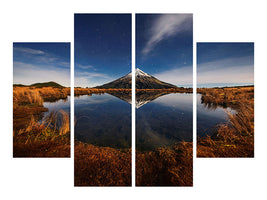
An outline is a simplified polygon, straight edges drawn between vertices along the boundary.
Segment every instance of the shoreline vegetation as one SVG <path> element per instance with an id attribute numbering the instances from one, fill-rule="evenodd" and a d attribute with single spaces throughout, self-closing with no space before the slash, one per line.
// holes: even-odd
<path id="1" fill-rule="evenodd" d="M 70 129 L 69 114 L 62 110 L 58 111 L 52 111 L 45 118 L 43 113 L 49 110 L 43 106 L 43 102 L 47 101 L 52 102 L 62 99 L 66 99 L 70 94 L 70 88 L 60 87 L 39 87 L 39 85 L 35 86 L 14 86 L 13 87 L 13 157 L 70 157 Z"/>
<path id="2" fill-rule="evenodd" d="M 41 121 L 44 112 L 49 110 L 43 106 L 43 101 L 56 101 L 60 99 L 66 99 L 70 94 L 70 88 L 60 87 L 51 87 L 13 86 L 13 157 L 70 157 L 70 138 L 69 115 L 63 112 L 53 112 Z M 248 87 L 215 88 L 198 88 L 197 92 L 202 94 L 202 101 L 206 106 L 213 107 L 219 106 L 226 107 L 230 107 L 238 111 L 234 114 L 228 113 L 229 117 L 228 123 L 218 125 L 214 129 L 214 134 L 197 139 L 197 157 L 254 157 L 254 86 Z M 131 186 L 131 149 L 125 150 L 116 149 L 108 147 L 100 147 L 78 141 L 75 141 L 75 186 Z M 163 147 L 144 152 L 136 151 L 136 186 L 158 186 L 162 185 L 185 186 L 192 186 L 193 178 L 193 159 L 192 142 L 179 142 L 171 147 Z M 74 88 L 75 96 L 107 93 L 112 94 L 118 93 L 131 95 L 131 89 L 108 89 L 86 88 Z M 192 93 L 192 88 L 179 88 L 177 89 L 137 89 L 136 92 L 143 93 L 149 92 L 158 93 L 171 93 L 175 92 L 188 93 Z"/>
<path id="3" fill-rule="evenodd" d="M 214 88 L 198 88 L 196 92 L 202 94 L 201 100 L 204 105 L 209 108 L 216 108 L 218 105 L 224 108 L 229 107 L 235 110 L 236 112 L 232 114 L 232 113 L 226 111 L 228 116 L 228 122 L 212 127 L 212 133 L 210 136 L 198 137 L 197 142 L 197 157 L 254 157 L 254 86 L 245 86 L 241 87 L 236 87 Z"/>

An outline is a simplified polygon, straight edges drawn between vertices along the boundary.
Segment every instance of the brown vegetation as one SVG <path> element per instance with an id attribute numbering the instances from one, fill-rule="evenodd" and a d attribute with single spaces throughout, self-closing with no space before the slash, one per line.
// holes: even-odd
<path id="1" fill-rule="evenodd" d="M 180 87 L 176 88 L 162 89 L 136 89 L 136 93 L 140 93 L 144 92 L 151 93 L 192 93 L 193 91 L 193 89 L 191 88 L 187 88 Z"/>
<path id="2" fill-rule="evenodd" d="M 131 186 L 131 149 L 124 151 L 118 150 L 113 148 L 105 147 L 99 147 L 92 145 L 76 141 L 75 144 L 75 155 L 74 159 L 75 171 L 75 186 Z"/>
<path id="3" fill-rule="evenodd" d="M 70 157 L 70 130 L 69 115 L 63 111 L 52 112 L 40 122 L 43 117 L 43 112 L 48 111 L 48 109 L 43 106 L 44 99 L 54 101 L 57 99 L 66 98 L 69 93 L 69 88 L 55 88 L 49 87 L 45 88 L 23 87 L 13 87 L 13 157 Z"/>
<path id="4" fill-rule="evenodd" d="M 100 94 L 109 93 L 131 93 L 131 89 L 106 89 L 90 88 L 74 88 L 74 90 L 75 96 L 84 95 Z"/>
<path id="5" fill-rule="evenodd" d="M 217 125 L 214 129 L 212 136 L 207 136 L 203 138 L 198 138 L 197 145 L 197 156 L 200 157 L 254 157 L 254 86 L 249 87 L 220 88 L 198 89 L 198 92 L 202 94 L 202 102 L 210 106 L 216 106 L 231 107 L 235 109 L 236 113 L 232 114 L 226 111 L 229 119 L 227 123 Z"/>
<path id="6" fill-rule="evenodd" d="M 131 149 L 124 151 L 108 147 L 100 147 L 76 141 L 75 144 L 75 156 L 74 160 L 75 170 L 75 186 L 131 186 Z M 136 151 L 136 186 L 192 186 L 193 178 L 193 158 L 192 143 L 185 142 L 181 142 L 171 147 L 167 148 L 158 148 L 152 151 L 142 152 Z"/>
<path id="7" fill-rule="evenodd" d="M 115 88 L 107 89 L 89 88 L 75 88 L 74 90 L 75 96 L 83 95 L 102 94 L 106 93 L 111 94 L 115 94 L 122 93 L 131 95 L 131 89 L 122 89 L 124 88 L 114 89 Z M 192 88 L 171 88 L 167 89 L 136 89 L 136 93 L 191 93 L 193 92 Z"/>
<path id="8" fill-rule="evenodd" d="M 193 186 L 193 154 L 192 143 L 186 142 L 180 142 L 172 147 L 158 148 L 152 151 L 144 152 L 136 152 L 136 185 L 139 186 Z"/>

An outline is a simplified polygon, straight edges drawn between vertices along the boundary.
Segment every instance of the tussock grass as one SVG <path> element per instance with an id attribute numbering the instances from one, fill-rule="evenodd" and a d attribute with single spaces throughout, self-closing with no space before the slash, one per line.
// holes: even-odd
<path id="1" fill-rule="evenodd" d="M 42 96 L 45 101 L 55 101 L 61 99 L 66 99 L 70 94 L 70 88 L 60 88 L 48 87 L 45 87 L 41 88 L 34 88 L 39 91 L 40 95 Z"/>
<path id="2" fill-rule="evenodd" d="M 113 89 L 115 88 L 110 89 L 106 89 L 90 88 L 74 88 L 75 97 L 76 96 L 83 95 L 102 94 L 107 93 L 111 94 L 115 93 L 130 94 L 131 94 L 131 89 L 121 89 L 123 88 L 117 89 Z M 171 88 L 169 89 L 136 89 L 136 93 L 174 93 L 191 93 L 193 92 L 192 88 Z"/>
<path id="3" fill-rule="evenodd" d="M 13 90 L 13 100 L 14 106 L 15 108 L 20 105 L 33 105 L 42 106 L 43 104 L 43 99 L 37 90 L 31 90 L 27 88 L 21 87 L 15 87 Z"/>
<path id="4" fill-rule="evenodd" d="M 53 101 L 62 98 L 66 98 L 69 93 L 69 88 L 53 88 L 48 87 L 44 88 L 26 87 L 13 87 L 13 157 L 70 157 L 70 130 L 69 115 L 62 110 L 58 111 L 53 111 L 40 122 L 44 112 L 49 110 L 43 107 L 44 100 L 48 101 L 49 100 Z"/>
<path id="5" fill-rule="evenodd" d="M 215 105 L 229 106 L 235 109 L 237 113 L 231 113 L 227 111 L 228 117 L 228 122 L 216 126 L 211 136 L 207 136 L 203 138 L 198 138 L 197 145 L 197 156 L 200 157 L 254 157 L 254 87 L 239 87 L 237 88 L 224 88 L 202 89 L 198 90 L 204 95 L 202 97 L 203 103 Z"/>
<path id="6" fill-rule="evenodd" d="M 92 145 L 76 141 L 75 143 L 74 172 L 74 176 L 75 186 L 131 186 L 131 149 L 124 151 L 118 150 L 113 148 L 105 147 L 99 147 Z"/>
<path id="7" fill-rule="evenodd" d="M 192 143 L 186 142 L 181 142 L 169 148 L 158 148 L 152 151 L 144 152 L 136 152 L 136 185 L 139 186 L 193 186 L 193 154 Z"/>
<path id="8" fill-rule="evenodd" d="M 77 141 L 75 143 L 75 155 L 74 159 L 75 171 L 75 186 L 131 186 L 131 149 L 124 151 L 108 147 L 99 147 L 81 142 Z M 169 148 L 158 148 L 152 151 L 143 152 L 136 151 L 136 186 L 192 186 L 193 178 L 193 158 L 192 143 L 185 142 L 181 142 Z"/>
<path id="9" fill-rule="evenodd" d="M 74 90 L 75 96 L 84 95 L 100 94 L 109 93 L 109 94 L 114 93 L 127 93 L 131 94 L 131 89 L 113 89 L 115 88 L 110 89 L 106 89 L 90 88 L 74 88 Z"/>
<path id="10" fill-rule="evenodd" d="M 69 149 L 70 141 L 70 125 L 68 120 L 69 116 L 67 113 L 62 110 L 58 111 L 59 112 L 54 111 L 47 115 L 42 122 L 37 121 L 33 116 L 25 128 L 21 129 L 17 132 L 13 132 L 13 143 L 14 157 L 23 157 L 25 156 L 34 157 L 39 155 L 46 156 L 45 154 L 41 154 L 44 148 L 47 153 L 47 155 L 61 157 L 65 157 L 67 153 L 65 152 L 67 151 L 61 152 L 57 148 Z M 35 148 L 39 145 L 40 149 Z M 49 148 L 51 152 L 47 152 Z"/>
<path id="11" fill-rule="evenodd" d="M 167 93 L 192 93 L 193 91 L 193 89 L 191 88 L 187 88 L 180 87 L 176 88 L 162 89 L 136 89 L 136 93 L 164 93 L 162 92 Z"/>
<path id="12" fill-rule="evenodd" d="M 19 87 L 15 86 L 14 88 L 13 86 L 13 101 L 14 105 L 35 105 L 42 106 L 44 101 L 55 101 L 61 99 L 66 99 L 70 94 L 70 88 L 65 88 L 45 87 L 41 88 L 31 87 Z"/>
<path id="13" fill-rule="evenodd" d="M 61 137 L 59 136 L 65 135 L 69 135 L 70 131 L 69 116 L 65 111 L 62 110 L 58 111 L 53 111 L 46 116 L 42 122 L 37 121 L 33 116 L 27 125 L 25 129 L 21 129 L 16 133 L 13 134 L 14 138 L 14 142 L 25 143 L 23 144 L 32 143 L 41 140 L 45 140 L 47 141 L 61 139 Z"/>

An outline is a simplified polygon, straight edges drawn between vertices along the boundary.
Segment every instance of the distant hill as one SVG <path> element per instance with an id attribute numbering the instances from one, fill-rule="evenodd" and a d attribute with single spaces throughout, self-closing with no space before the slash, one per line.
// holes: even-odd
<path id="1" fill-rule="evenodd" d="M 14 87 L 27 87 L 27 85 L 19 84 L 13 84 Z"/>
<path id="2" fill-rule="evenodd" d="M 53 87 L 60 88 L 65 87 L 55 82 L 51 81 L 50 82 L 38 83 L 36 83 L 29 86 L 36 87 Z"/>
<path id="3" fill-rule="evenodd" d="M 136 85 L 136 89 L 160 89 L 177 88 L 177 86 L 161 81 L 154 77 L 148 74 L 137 68 L 135 74 Z M 101 86 L 94 87 L 97 88 L 107 89 L 110 88 L 122 88 L 131 89 L 132 77 L 132 73 L 130 73 L 120 78 L 108 83 Z"/>
<path id="4" fill-rule="evenodd" d="M 36 87 L 38 88 L 45 87 L 53 87 L 57 88 L 61 88 L 65 87 L 55 82 L 51 81 L 49 82 L 37 83 L 29 85 L 17 84 L 13 84 L 13 86 L 20 87 L 30 87 L 28 86 L 32 87 Z"/>

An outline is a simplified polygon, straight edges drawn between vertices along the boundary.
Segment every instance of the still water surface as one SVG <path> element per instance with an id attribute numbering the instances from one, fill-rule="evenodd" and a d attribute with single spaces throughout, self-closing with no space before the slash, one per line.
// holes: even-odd
<path id="1" fill-rule="evenodd" d="M 68 113 L 70 113 L 70 96 L 69 96 L 65 99 L 61 99 L 55 102 L 45 102 L 43 103 L 44 107 L 48 108 L 48 112 L 43 113 L 45 114 L 45 115 L 51 112 L 52 111 L 57 111 L 62 110 Z"/>
<path id="2" fill-rule="evenodd" d="M 186 141 L 191 142 L 193 134 L 193 98 L 192 94 L 186 94 L 174 93 L 172 94 L 168 94 L 161 96 L 137 109 L 136 112 L 136 144 L 137 150 L 144 151 L 151 150 L 155 148 L 160 147 L 170 146 L 180 141 Z"/>
<path id="3" fill-rule="evenodd" d="M 86 95 L 75 97 L 74 101 L 75 109 L 75 137 L 77 140 L 92 144 L 99 146 L 104 146 L 123 149 L 131 147 L 131 105 L 128 103 L 120 99 L 109 94 L 104 94 L 100 95 L 94 94 L 91 96 Z"/>
<path id="4" fill-rule="evenodd" d="M 158 147 L 170 146 L 180 141 L 187 141 L 191 142 L 193 137 L 193 94 L 186 94 L 174 93 L 172 94 L 166 94 L 150 101 L 147 101 L 147 96 L 144 104 L 136 109 L 136 146 L 137 150 L 144 151 L 151 150 Z M 122 149 L 131 147 L 131 104 L 116 97 L 109 94 L 94 94 L 91 96 L 85 95 L 74 98 L 75 114 L 75 139 L 81 141 L 99 146 L 105 146 Z M 201 103 L 201 94 L 197 94 L 197 134 L 201 137 L 210 134 L 210 130 L 217 124 L 227 122 L 227 115 L 224 108 L 218 107 L 211 107 Z M 45 102 L 44 104 L 49 110 L 45 115 L 54 110 L 63 110 L 68 113 L 70 109 L 70 96 L 65 100 L 60 100 L 56 102 Z M 139 106 L 141 100 L 137 98 Z M 228 108 L 226 110 L 232 112 L 234 111 Z"/>
<path id="5" fill-rule="evenodd" d="M 231 112 L 229 113 L 234 113 L 235 111 L 230 108 L 223 108 L 220 106 L 213 106 L 209 104 L 202 103 L 201 100 L 201 94 L 197 94 L 197 133 L 198 137 L 204 137 L 202 136 L 210 135 L 214 129 L 216 125 L 227 122 L 228 118 L 228 115 L 226 111 Z"/>

